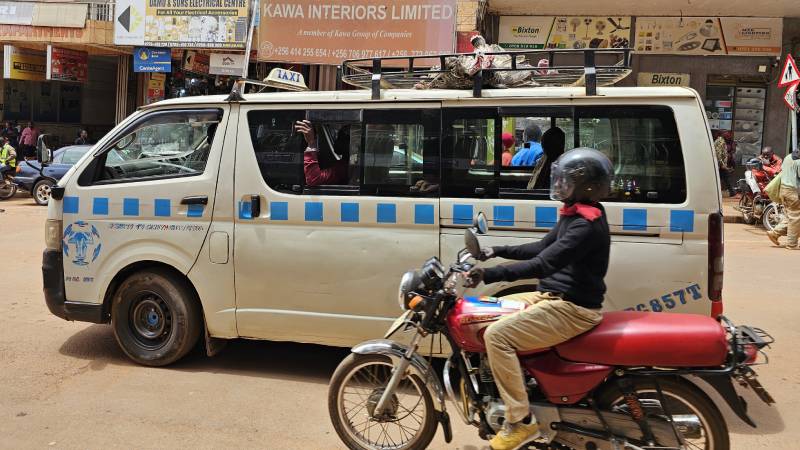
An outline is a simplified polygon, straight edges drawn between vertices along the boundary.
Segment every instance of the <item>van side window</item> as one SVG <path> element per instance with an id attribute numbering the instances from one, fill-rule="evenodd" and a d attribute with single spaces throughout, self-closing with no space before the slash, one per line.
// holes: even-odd
<path id="1" fill-rule="evenodd" d="M 448 197 L 473 197 L 482 198 L 496 195 L 498 168 L 495 164 L 496 152 L 496 129 L 495 110 L 455 109 L 445 113 L 442 134 L 442 195 Z"/>
<path id="2" fill-rule="evenodd" d="M 122 136 L 97 161 L 102 165 L 94 173 L 94 182 L 103 184 L 200 175 L 204 172 L 211 148 L 222 114 L 220 109 L 183 111 L 157 112 L 145 117 Z"/>
<path id="3" fill-rule="evenodd" d="M 610 196 L 606 201 L 653 203 L 683 203 L 686 198 L 686 183 L 684 161 L 679 135 L 672 110 L 666 107 L 648 107 L 626 106 L 617 108 L 585 107 L 576 108 L 581 146 L 595 148 L 605 153 L 614 165 L 615 173 Z"/>
<path id="4" fill-rule="evenodd" d="M 303 155 L 305 148 L 305 142 L 302 135 L 294 131 L 294 122 L 304 119 L 305 111 L 289 111 L 266 110 L 262 111 L 251 111 L 247 114 L 251 139 L 259 169 L 264 179 L 271 188 L 281 192 L 301 192 L 304 184 L 303 175 Z"/>

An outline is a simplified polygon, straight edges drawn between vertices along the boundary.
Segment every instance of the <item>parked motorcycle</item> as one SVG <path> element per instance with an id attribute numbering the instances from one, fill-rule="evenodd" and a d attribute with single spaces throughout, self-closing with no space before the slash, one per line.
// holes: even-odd
<path id="1" fill-rule="evenodd" d="M 762 183 L 765 187 L 772 178 L 763 169 L 763 162 L 758 158 L 752 158 L 746 164 L 745 178 L 738 181 L 737 188 L 741 195 L 737 209 L 741 213 L 744 222 L 751 225 L 760 221 L 769 232 L 783 219 L 784 210 L 782 205 L 771 200 L 761 187 Z"/>
<path id="2" fill-rule="evenodd" d="M 13 175 L 5 173 L 0 181 L 0 200 L 6 200 L 12 198 L 16 194 L 18 187 L 14 180 Z"/>
<path id="3" fill-rule="evenodd" d="M 753 366 L 773 339 L 759 328 L 735 325 L 722 316 L 717 320 L 705 316 L 623 311 L 605 313 L 603 321 L 596 328 L 556 347 L 520 354 L 532 409 L 540 425 L 542 436 L 524 447 L 540 449 L 684 449 L 727 450 L 730 446 L 727 426 L 718 407 L 687 377 L 691 375 L 704 379 L 719 392 L 739 418 L 755 427 L 733 383 L 750 388 L 767 404 L 775 402 L 758 381 Z M 488 439 L 503 426 L 505 409 L 488 364 L 483 334 L 491 323 L 524 307 L 523 303 L 493 298 L 460 297 L 458 293 L 481 248 L 476 233 L 485 234 L 486 221 L 481 213 L 465 234 L 466 248 L 459 252 L 457 261 L 447 270 L 437 258 L 431 258 L 418 270 L 403 275 L 398 300 L 404 312 L 381 339 L 358 344 L 336 370 L 330 382 L 328 400 L 329 414 L 337 434 L 349 449 L 422 449 L 428 446 L 441 424 L 445 441 L 451 443 L 452 431 L 444 396 L 451 400 L 461 420 L 476 427 L 482 439 Z M 443 366 L 443 387 L 430 362 L 419 354 L 424 339 L 445 338 L 453 351 Z M 411 333 L 409 346 L 389 338 L 402 329 Z"/>

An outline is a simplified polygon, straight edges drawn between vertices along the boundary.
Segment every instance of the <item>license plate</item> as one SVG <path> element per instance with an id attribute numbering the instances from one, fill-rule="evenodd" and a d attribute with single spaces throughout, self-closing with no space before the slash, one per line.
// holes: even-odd
<path id="1" fill-rule="evenodd" d="M 405 323 L 412 312 L 413 311 L 409 310 L 396 319 L 387 332 L 384 338 L 387 339 L 401 328 Z"/>

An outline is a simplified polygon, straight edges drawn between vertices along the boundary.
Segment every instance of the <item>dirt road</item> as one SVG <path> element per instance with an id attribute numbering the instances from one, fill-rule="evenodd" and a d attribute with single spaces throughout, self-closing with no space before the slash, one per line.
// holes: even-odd
<path id="1" fill-rule="evenodd" d="M 144 368 L 130 363 L 118 347 L 109 326 L 67 322 L 50 315 L 43 301 L 40 270 L 45 209 L 34 205 L 30 198 L 20 197 L 0 204 L 0 233 L 2 237 L 0 313 L 0 448 L 79 448 L 83 449 L 134 448 L 220 448 L 329 449 L 342 448 L 330 424 L 326 404 L 327 381 L 346 350 L 305 345 L 236 341 L 217 357 L 194 356 L 165 369 Z M 772 364 L 758 368 L 763 382 L 779 402 L 777 406 L 769 409 L 748 395 L 752 415 L 760 425 L 755 431 L 740 422 L 725 408 L 734 449 L 795 449 L 800 438 L 800 362 L 798 320 L 800 316 L 800 253 L 770 247 L 761 230 L 731 223 L 726 226 L 726 314 L 737 321 L 760 325 L 778 338 L 770 353 Z M 431 448 L 477 450 L 485 447 L 474 430 L 463 425 L 454 416 L 455 442 L 445 445 L 440 431 Z"/>

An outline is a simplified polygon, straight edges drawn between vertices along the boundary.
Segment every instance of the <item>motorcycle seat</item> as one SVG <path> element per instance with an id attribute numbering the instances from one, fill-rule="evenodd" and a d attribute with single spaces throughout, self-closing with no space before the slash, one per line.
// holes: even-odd
<path id="1" fill-rule="evenodd" d="M 724 328 L 713 318 L 701 315 L 622 311 L 604 313 L 602 322 L 591 330 L 555 347 L 556 351 L 562 358 L 576 362 L 592 363 L 613 366 L 703 367 L 712 367 L 724 364 L 728 350 L 728 343 Z"/>

